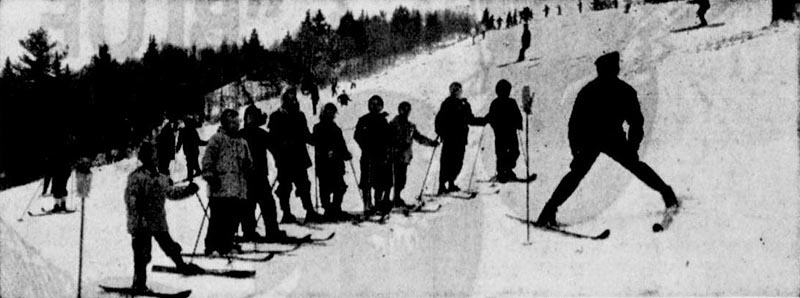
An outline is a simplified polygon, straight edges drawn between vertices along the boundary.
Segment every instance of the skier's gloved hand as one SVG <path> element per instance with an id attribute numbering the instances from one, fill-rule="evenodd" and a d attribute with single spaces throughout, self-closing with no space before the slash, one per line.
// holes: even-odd
<path id="1" fill-rule="evenodd" d="M 187 192 L 191 194 L 194 194 L 198 192 L 199 191 L 199 187 L 196 183 L 192 182 L 190 182 L 186 189 Z"/>
<path id="2" fill-rule="evenodd" d="M 441 143 L 437 140 L 435 140 L 432 142 L 432 146 L 434 147 L 438 147 L 440 144 Z"/>

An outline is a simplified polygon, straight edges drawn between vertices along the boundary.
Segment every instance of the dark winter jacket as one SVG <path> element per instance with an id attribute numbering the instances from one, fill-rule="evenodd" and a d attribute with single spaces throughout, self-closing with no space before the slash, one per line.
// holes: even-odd
<path id="1" fill-rule="evenodd" d="M 174 186 L 172 181 L 169 177 L 154 170 L 150 170 L 143 167 L 139 167 L 128 176 L 127 185 L 124 194 L 127 212 L 127 226 L 129 234 L 134 234 L 138 232 L 167 232 L 168 228 L 164 206 L 166 198 L 177 200 L 190 196 L 194 193 L 186 186 L 180 187 Z"/>
<path id="2" fill-rule="evenodd" d="M 156 138 L 156 142 L 158 158 L 162 161 L 173 160 L 176 151 L 175 136 L 175 132 L 171 123 L 164 126 Z"/>
<path id="3" fill-rule="evenodd" d="M 248 175 L 252 174 L 253 166 L 250 150 L 245 140 L 236 136 L 236 132 L 227 132 L 221 127 L 216 134 L 211 137 L 202 160 L 202 166 L 203 170 L 202 175 L 208 183 L 210 197 L 231 198 L 245 199 L 247 191 L 247 179 Z"/>
<path id="4" fill-rule="evenodd" d="M 305 170 L 311 166 L 311 162 L 306 145 L 311 143 L 311 135 L 308 129 L 305 114 L 299 111 L 295 112 L 289 112 L 283 109 L 279 109 L 271 114 L 268 126 L 272 144 L 270 148 L 276 163 L 276 167 L 279 169 L 291 167 L 301 167 Z"/>
<path id="5" fill-rule="evenodd" d="M 581 89 L 577 96 L 569 122 L 569 137 L 570 145 L 574 150 L 590 146 L 601 146 L 605 144 L 616 144 L 627 143 L 637 148 L 643 137 L 643 119 L 636 91 L 628 84 L 616 77 L 596 78 Z M 623 122 L 627 122 L 629 126 L 627 140 L 622 126 Z"/>
<path id="6" fill-rule="evenodd" d="M 257 126 L 249 126 L 239 130 L 239 136 L 244 139 L 247 143 L 251 154 L 253 166 L 253 170 L 252 174 L 256 177 L 266 177 L 268 174 L 268 163 L 267 152 L 270 142 L 270 136 L 265 130 Z"/>
<path id="7" fill-rule="evenodd" d="M 384 112 L 382 113 L 369 113 L 359 118 L 357 122 L 354 137 L 362 152 L 362 160 L 366 159 L 374 161 L 386 162 L 390 155 L 391 130 L 386 119 L 388 114 Z"/>
<path id="8" fill-rule="evenodd" d="M 527 48 L 530 46 L 531 38 L 531 34 L 530 30 L 526 28 L 523 33 L 521 43 L 522 41 L 522 46 L 523 48 Z"/>
<path id="9" fill-rule="evenodd" d="M 207 141 L 201 140 L 195 126 L 186 126 L 181 130 L 175 150 L 176 154 L 183 146 L 184 155 L 188 157 L 192 156 L 195 157 L 199 156 L 199 147 L 207 145 Z"/>
<path id="10" fill-rule="evenodd" d="M 465 145 L 467 142 L 467 137 L 469 130 L 468 125 L 485 125 L 485 119 L 474 117 L 470 105 L 465 98 L 458 98 L 448 97 L 441 105 L 440 109 L 435 118 L 435 130 L 443 142 Z"/>
<path id="11" fill-rule="evenodd" d="M 518 107 L 515 99 L 506 97 L 502 98 L 498 97 L 492 101 L 489 112 L 484 118 L 492 127 L 494 131 L 496 143 L 512 143 L 517 144 L 517 130 L 522 130 L 522 116 Z"/>
<path id="12" fill-rule="evenodd" d="M 315 147 L 315 156 L 317 175 L 318 177 L 326 173 L 334 175 L 344 175 L 344 161 L 352 159 L 351 155 L 346 146 L 341 130 L 335 122 L 331 121 L 321 121 L 314 126 L 312 135 Z"/>
<path id="13" fill-rule="evenodd" d="M 437 142 L 423 135 L 417 130 L 416 125 L 412 123 L 406 118 L 396 116 L 389 124 L 392 131 L 392 143 L 391 141 L 392 159 L 393 162 L 401 162 L 405 164 L 409 164 L 413 157 L 412 144 L 415 140 L 421 144 L 429 146 L 434 146 Z"/>

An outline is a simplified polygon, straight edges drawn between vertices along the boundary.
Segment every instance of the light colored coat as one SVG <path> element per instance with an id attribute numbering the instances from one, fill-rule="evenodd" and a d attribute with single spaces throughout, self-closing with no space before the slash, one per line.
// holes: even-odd
<path id="1" fill-rule="evenodd" d="M 202 162 L 203 174 L 204 179 L 208 182 L 209 189 L 208 190 L 210 197 L 247 199 L 247 176 L 253 169 L 251 154 L 248 146 L 245 140 L 231 135 L 232 133 L 226 131 L 220 127 L 218 132 L 212 136 L 208 143 Z"/>

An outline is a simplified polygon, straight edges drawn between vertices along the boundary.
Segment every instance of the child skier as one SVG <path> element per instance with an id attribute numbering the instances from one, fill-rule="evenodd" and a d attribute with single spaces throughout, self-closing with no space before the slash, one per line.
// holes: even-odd
<path id="1" fill-rule="evenodd" d="M 151 259 L 152 237 L 156 240 L 166 255 L 172 259 L 178 269 L 186 274 L 200 273 L 204 270 L 193 264 L 188 264 L 184 262 L 180 254 L 181 246 L 173 240 L 169 234 L 164 205 L 166 198 L 177 200 L 188 197 L 198 191 L 198 186 L 193 183 L 183 187 L 173 186 L 171 179 L 166 175 L 159 172 L 157 168 L 157 162 L 156 151 L 150 143 L 145 143 L 139 148 L 138 157 L 142 165 L 129 175 L 124 195 L 127 212 L 127 227 L 132 239 L 132 246 L 134 257 L 134 273 L 132 289 L 143 292 L 147 291 L 146 281 L 147 266 Z"/>
<path id="2" fill-rule="evenodd" d="M 364 202 L 365 215 L 370 215 L 376 212 L 382 213 L 391 211 L 391 204 L 389 200 L 389 189 L 391 185 L 391 169 L 387 159 L 390 155 L 389 146 L 391 130 L 386 119 L 389 113 L 383 112 L 384 103 L 381 97 L 377 95 L 373 95 L 368 102 L 369 113 L 359 118 L 356 127 L 354 138 L 362 152 L 360 161 L 362 198 Z M 372 193 L 374 189 L 374 206 L 372 202 Z"/>
<path id="3" fill-rule="evenodd" d="M 340 128 L 334 121 L 337 111 L 336 106 L 332 103 L 326 103 L 323 108 L 320 115 L 320 122 L 314 126 L 312 136 L 315 146 L 315 153 L 316 175 L 318 176 L 320 188 L 320 200 L 325 211 L 324 218 L 329 221 L 345 220 L 347 218 L 341 209 L 342 200 L 347 188 L 343 178 L 345 165 L 344 162 L 352 159 L 351 153 L 348 151 Z"/>
<path id="4" fill-rule="evenodd" d="M 518 180 L 513 171 L 520 153 L 518 140 L 517 131 L 522 129 L 522 117 L 515 99 L 509 97 L 512 86 L 507 80 L 501 79 L 496 85 L 496 91 L 497 97 L 491 102 L 489 113 L 483 118 L 493 127 L 495 138 L 495 144 L 497 181 L 503 183 L 513 180 Z"/>
<path id="5" fill-rule="evenodd" d="M 392 139 L 391 148 L 392 153 L 391 158 L 391 163 L 394 179 L 393 183 L 394 191 L 393 203 L 394 207 L 408 207 L 401 195 L 403 189 L 406 183 L 407 168 L 413 158 L 412 142 L 416 141 L 421 144 L 434 147 L 439 145 L 439 142 L 431 139 L 421 134 L 417 129 L 415 124 L 409 121 L 409 116 L 412 108 L 410 103 L 403 101 L 398 106 L 398 114 L 390 123 Z"/>
<path id="6" fill-rule="evenodd" d="M 190 181 L 200 173 L 199 160 L 199 147 L 207 145 L 207 141 L 200 139 L 197 129 L 199 127 L 199 123 L 194 116 L 188 116 L 184 121 L 184 126 L 181 130 L 175 150 L 176 154 L 182 147 L 185 155 L 187 166 L 187 176 L 186 181 Z"/>

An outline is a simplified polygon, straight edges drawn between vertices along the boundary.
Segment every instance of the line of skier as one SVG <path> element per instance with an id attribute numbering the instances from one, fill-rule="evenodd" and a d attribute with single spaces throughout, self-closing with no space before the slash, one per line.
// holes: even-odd
<path id="1" fill-rule="evenodd" d="M 134 256 L 134 288 L 146 289 L 146 267 L 150 260 L 151 239 L 155 239 L 180 270 L 187 273 L 202 272 L 201 268 L 184 262 L 180 254 L 182 249 L 169 235 L 164 206 L 165 199 L 181 199 L 196 194 L 200 188 L 191 180 L 197 172 L 208 184 L 208 208 L 209 222 L 205 240 L 205 253 L 225 255 L 237 251 L 235 236 L 240 224 L 246 241 L 282 242 L 290 237 L 280 229 L 279 223 L 297 223 L 290 206 L 292 189 L 305 210 L 305 222 L 352 220 L 353 215 L 343 212 L 341 206 L 348 185 L 344 182 L 345 166 L 353 158 L 336 120 L 337 108 L 332 102 L 322 106 L 319 122 L 309 131 L 305 115 L 299 108 L 296 88 L 289 88 L 282 95 L 280 108 L 268 116 L 253 104 L 244 111 L 244 128 L 240 129 L 239 112 L 229 109 L 222 112 L 219 130 L 208 140 L 201 169 L 195 164 L 202 141 L 196 133 L 197 123 L 190 119 L 181 134 L 179 146 L 159 144 L 171 140 L 159 136 L 157 129 L 139 148 L 138 155 L 141 165 L 129 175 L 124 195 Z M 518 134 L 522 129 L 522 115 L 515 99 L 510 97 L 512 85 L 502 78 L 495 86 L 496 97 L 491 103 L 489 111 L 483 118 L 475 116 L 468 100 L 462 96 L 462 85 L 456 81 L 449 85 L 449 95 L 442 103 L 434 121 L 437 140 L 424 136 L 409 119 L 412 107 L 409 102 L 398 104 L 398 115 L 388 122 L 382 97 L 375 95 L 368 99 L 368 113 L 358 119 L 354 137 L 361 150 L 359 187 L 363 201 L 365 215 L 386 214 L 396 207 L 409 208 L 401 194 L 406 182 L 408 166 L 413 157 L 412 142 L 428 146 L 442 145 L 438 194 L 460 191 L 455 182 L 462 169 L 469 127 L 491 125 L 495 134 L 496 182 L 519 180 L 513 172 L 520 154 Z M 596 59 L 597 78 L 587 84 L 578 94 L 569 122 L 569 142 L 573 157 L 569 172 L 558 185 L 540 213 L 537 224 L 557 227 L 556 214 L 559 206 L 567 200 L 601 152 L 608 155 L 661 195 L 667 209 L 677 208 L 679 203 L 672 189 L 646 164 L 639 160 L 638 150 L 643 137 L 643 118 L 635 89 L 618 78 L 620 54 L 612 52 Z M 187 158 L 189 185 L 175 186 L 162 159 L 162 154 L 173 155 L 181 146 Z M 309 144 L 314 147 L 315 168 L 324 215 L 317 213 L 311 199 L 308 169 L 312 164 L 308 151 Z M 268 174 L 267 151 L 272 154 L 276 163 L 278 187 L 275 191 L 283 216 L 279 222 Z M 254 210 L 259 205 L 266 232 L 263 236 L 255 232 L 258 220 Z M 62 208 L 63 186 L 60 178 L 53 192 L 57 199 L 56 208 Z M 164 124 L 160 133 L 174 128 Z M 158 146 L 170 147 L 169 154 Z"/>

